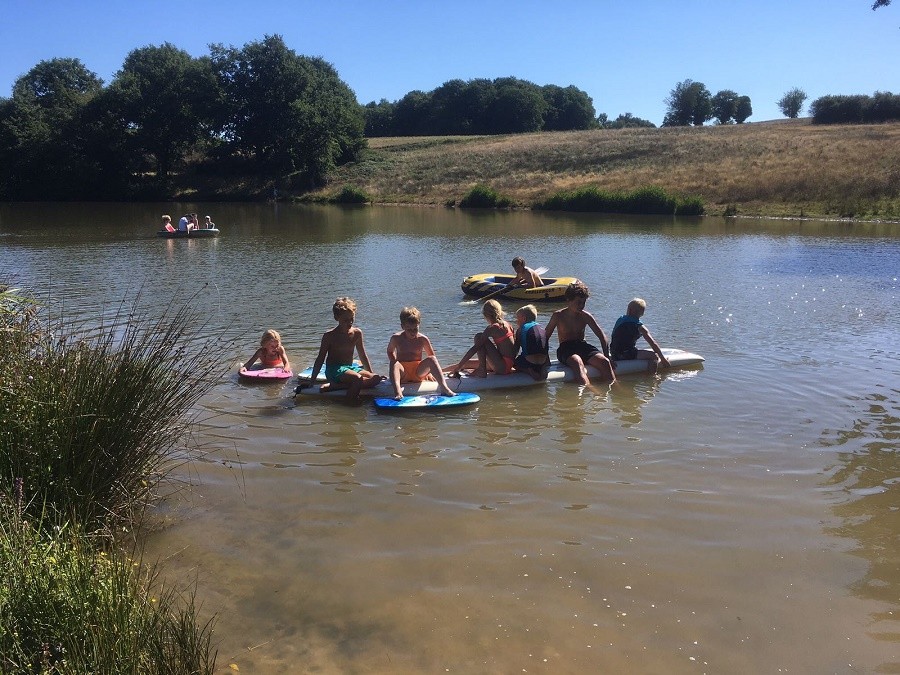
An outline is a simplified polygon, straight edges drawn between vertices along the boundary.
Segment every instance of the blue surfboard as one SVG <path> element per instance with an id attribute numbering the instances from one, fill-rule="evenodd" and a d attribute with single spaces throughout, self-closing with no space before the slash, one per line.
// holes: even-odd
<path id="1" fill-rule="evenodd" d="M 473 404 L 480 401 L 480 395 L 473 393 L 463 392 L 453 396 L 445 396 L 438 394 L 434 394 L 411 396 L 406 396 L 399 400 L 391 398 L 374 398 L 375 407 L 383 409 L 415 409 L 453 407 Z"/>

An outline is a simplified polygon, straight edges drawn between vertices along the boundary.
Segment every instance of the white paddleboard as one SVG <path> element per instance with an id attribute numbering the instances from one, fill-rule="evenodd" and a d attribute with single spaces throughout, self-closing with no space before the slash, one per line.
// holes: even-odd
<path id="1" fill-rule="evenodd" d="M 573 381 L 575 377 L 571 369 L 556 362 L 552 361 L 546 380 L 535 380 L 526 373 L 515 372 L 505 375 L 488 374 L 484 379 L 463 374 L 460 378 L 447 378 L 448 386 L 456 392 L 469 392 L 540 385 L 549 382 Z M 697 354 L 678 349 L 662 348 L 663 352 L 670 363 L 670 369 L 660 369 L 661 373 L 680 368 L 701 364 L 705 359 Z M 630 360 L 616 362 L 616 377 L 632 374 L 648 373 L 648 362 L 640 360 Z M 425 381 L 426 382 L 402 384 L 404 393 L 409 396 L 438 393 L 439 389 L 437 382 Z M 360 395 L 371 395 L 381 398 L 392 398 L 393 388 L 388 379 L 374 387 L 362 390 Z M 318 384 L 302 388 L 297 394 L 335 396 L 346 395 L 346 389 L 336 389 L 320 392 Z M 588 373 L 591 378 L 596 378 L 601 374 L 593 368 L 588 366 Z"/>

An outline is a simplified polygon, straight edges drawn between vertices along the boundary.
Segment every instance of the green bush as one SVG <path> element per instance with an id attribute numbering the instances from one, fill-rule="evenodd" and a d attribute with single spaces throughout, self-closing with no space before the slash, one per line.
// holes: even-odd
<path id="1" fill-rule="evenodd" d="M 20 501 L 0 503 L 0 635 L 0 672 L 9 674 L 108 673 L 213 674 L 216 656 L 211 647 L 212 621 L 199 626 L 194 596 L 160 586 L 155 568 L 146 573 L 145 568 L 120 551 L 104 551 L 92 546 L 92 540 L 69 528 L 23 518 L 25 507 Z"/>
<path id="2" fill-rule="evenodd" d="M 172 468 L 190 458 L 183 449 L 190 428 L 185 415 L 222 374 L 221 347 L 212 336 L 200 340 L 194 336 L 203 334 L 195 313 L 187 308 L 171 309 L 158 320 L 141 315 L 137 306 L 125 307 L 116 315 L 102 320 L 98 326 L 79 330 L 60 321 L 50 324 L 33 305 L 0 292 L 0 349 L 4 355 L 0 368 L 0 484 L 22 478 L 34 494 L 34 502 L 64 520 L 74 521 L 87 531 L 114 530 L 129 525 L 142 506 L 155 495 L 158 484 Z"/>
<path id="3" fill-rule="evenodd" d="M 499 194 L 493 189 L 487 186 L 481 185 L 475 185 L 460 201 L 459 206 L 462 208 L 510 208 L 514 203 L 508 198 Z"/>
<path id="4" fill-rule="evenodd" d="M 341 191 L 331 198 L 329 202 L 336 204 L 365 204 L 372 201 L 371 197 L 363 190 L 354 186 L 344 186 Z"/>
<path id="5" fill-rule="evenodd" d="M 704 211 L 702 197 L 686 197 L 680 198 L 669 194 L 661 187 L 649 186 L 636 189 L 631 192 L 605 191 L 595 187 L 588 187 L 556 193 L 545 200 L 534 204 L 534 208 L 540 210 L 553 210 L 583 212 L 616 213 L 630 214 L 701 215 Z"/>

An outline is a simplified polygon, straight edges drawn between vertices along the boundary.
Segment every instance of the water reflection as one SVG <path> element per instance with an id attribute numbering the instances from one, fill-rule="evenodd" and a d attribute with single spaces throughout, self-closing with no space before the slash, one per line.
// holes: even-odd
<path id="1" fill-rule="evenodd" d="M 834 509 L 842 524 L 828 529 L 831 534 L 855 541 L 853 552 L 867 561 L 868 567 L 864 576 L 850 586 L 855 595 L 878 602 L 882 609 L 872 612 L 874 623 L 872 631 L 875 636 L 890 641 L 896 640 L 900 626 L 900 579 L 898 533 L 900 524 L 900 390 L 890 389 L 887 394 L 874 393 L 853 401 L 856 418 L 849 427 L 827 432 L 822 442 L 822 446 L 839 448 L 838 458 L 840 462 L 824 485 L 840 488 L 845 495 Z M 892 672 L 900 664 L 898 660 L 883 666 Z"/>

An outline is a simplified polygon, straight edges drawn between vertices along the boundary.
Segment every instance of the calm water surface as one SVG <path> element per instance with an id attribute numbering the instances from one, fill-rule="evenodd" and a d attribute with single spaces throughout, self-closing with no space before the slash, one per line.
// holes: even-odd
<path id="1" fill-rule="evenodd" d="M 49 295 L 70 317 L 93 318 L 140 292 L 150 310 L 201 289 L 200 305 L 225 346 L 221 358 L 235 367 L 199 405 L 195 442 L 209 452 L 184 475 L 195 487 L 157 510 L 161 528 L 148 543 L 149 556 L 162 558 L 169 579 L 196 580 L 204 611 L 218 613 L 219 671 L 250 673 L 507 673 L 900 672 L 900 376 L 900 226 L 799 222 L 639 219 L 523 213 L 462 213 L 440 209 L 350 209 L 245 205 L 0 205 L 0 275 Z M 375 368 L 384 371 L 386 343 L 403 305 L 418 305 L 439 357 L 447 364 L 459 358 L 483 323 L 477 308 L 460 306 L 459 281 L 469 273 L 505 271 L 518 254 L 556 274 L 578 276 L 593 289 L 588 308 L 607 331 L 635 294 L 649 301 L 645 322 L 661 344 L 696 351 L 707 358 L 703 368 L 626 379 L 597 393 L 569 384 L 485 393 L 478 407 L 427 415 L 387 415 L 330 401 L 292 399 L 290 386 L 245 386 L 237 381 L 235 364 L 251 355 L 264 328 L 278 328 L 294 364 L 311 364 L 337 295 L 352 295 Z M 224 232 L 218 240 L 165 241 L 153 237 L 160 213 L 208 212 Z"/>

